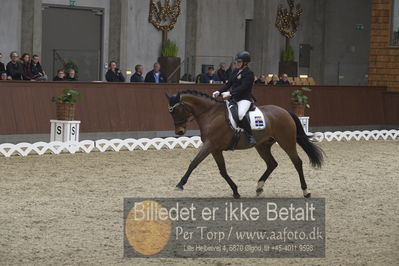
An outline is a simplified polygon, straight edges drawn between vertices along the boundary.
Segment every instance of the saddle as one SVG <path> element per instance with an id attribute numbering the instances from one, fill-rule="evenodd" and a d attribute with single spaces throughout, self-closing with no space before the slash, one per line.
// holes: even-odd
<path id="1" fill-rule="evenodd" d="M 251 105 L 246 115 L 245 115 L 247 119 L 249 119 L 252 131 L 253 130 L 264 130 L 266 125 L 265 124 L 264 116 L 261 110 L 252 103 L 251 104 Z M 238 131 L 243 131 L 243 129 L 239 127 L 238 126 L 238 113 L 234 110 L 238 110 L 236 108 L 232 108 L 236 103 L 226 100 L 226 104 L 228 112 L 228 116 L 230 124 L 233 130 Z"/>

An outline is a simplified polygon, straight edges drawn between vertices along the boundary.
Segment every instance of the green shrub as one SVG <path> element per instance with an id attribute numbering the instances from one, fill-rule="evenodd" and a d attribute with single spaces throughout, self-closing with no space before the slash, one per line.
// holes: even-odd
<path id="1" fill-rule="evenodd" d="M 52 97 L 52 102 L 69 103 L 74 104 L 78 101 L 76 100 L 81 97 L 81 93 L 78 91 L 70 89 L 64 89 L 63 93 L 61 96 L 57 97 Z"/>
<path id="2" fill-rule="evenodd" d="M 162 46 L 162 50 L 161 55 L 165 57 L 176 57 L 178 52 L 178 48 L 176 42 L 170 40 L 166 40 L 163 44 Z"/>
<path id="3" fill-rule="evenodd" d="M 289 46 L 281 52 L 281 58 L 283 62 L 291 62 L 295 60 L 293 47 Z"/>
<path id="4" fill-rule="evenodd" d="M 308 96 L 304 95 L 303 96 L 303 92 L 310 92 L 311 90 L 310 88 L 306 87 L 302 87 L 302 88 L 295 90 L 291 93 L 291 101 L 293 102 L 304 103 L 308 109 L 310 106 L 308 103 Z"/>

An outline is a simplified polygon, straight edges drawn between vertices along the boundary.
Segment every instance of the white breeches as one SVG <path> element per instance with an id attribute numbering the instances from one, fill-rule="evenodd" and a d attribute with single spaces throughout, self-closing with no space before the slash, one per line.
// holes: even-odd
<path id="1" fill-rule="evenodd" d="M 239 120 L 242 120 L 249 109 L 251 105 L 251 102 L 248 100 L 242 100 L 237 103 L 238 107 L 238 114 Z"/>

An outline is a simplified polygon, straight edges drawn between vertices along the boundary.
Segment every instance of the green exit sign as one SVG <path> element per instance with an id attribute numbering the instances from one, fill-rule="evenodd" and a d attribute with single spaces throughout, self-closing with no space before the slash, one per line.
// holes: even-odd
<path id="1" fill-rule="evenodd" d="M 77 5 L 77 1 L 75 0 L 70 0 L 69 4 L 72 8 L 73 7 Z"/>
<path id="2" fill-rule="evenodd" d="M 356 24 L 355 28 L 357 29 L 355 30 L 364 30 L 364 24 Z"/>

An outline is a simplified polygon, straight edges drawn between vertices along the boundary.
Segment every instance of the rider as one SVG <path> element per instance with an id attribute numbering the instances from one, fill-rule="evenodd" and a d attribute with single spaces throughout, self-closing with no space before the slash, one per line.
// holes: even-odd
<path id="1" fill-rule="evenodd" d="M 245 115 L 249 109 L 253 100 L 251 92 L 254 81 L 254 73 L 249 69 L 248 64 L 251 60 L 249 52 L 245 51 L 242 51 L 237 54 L 235 58 L 236 64 L 236 68 L 231 76 L 229 80 L 220 90 L 213 92 L 213 97 L 215 98 L 222 94 L 223 98 L 228 98 L 226 97 L 232 96 L 232 101 L 236 103 L 232 105 L 238 107 L 238 117 L 239 121 L 238 123 L 241 128 L 243 128 L 246 134 L 248 142 L 250 146 L 254 146 L 256 142 L 252 134 L 249 118 L 247 119 Z M 231 88 L 231 92 L 227 90 Z"/>

